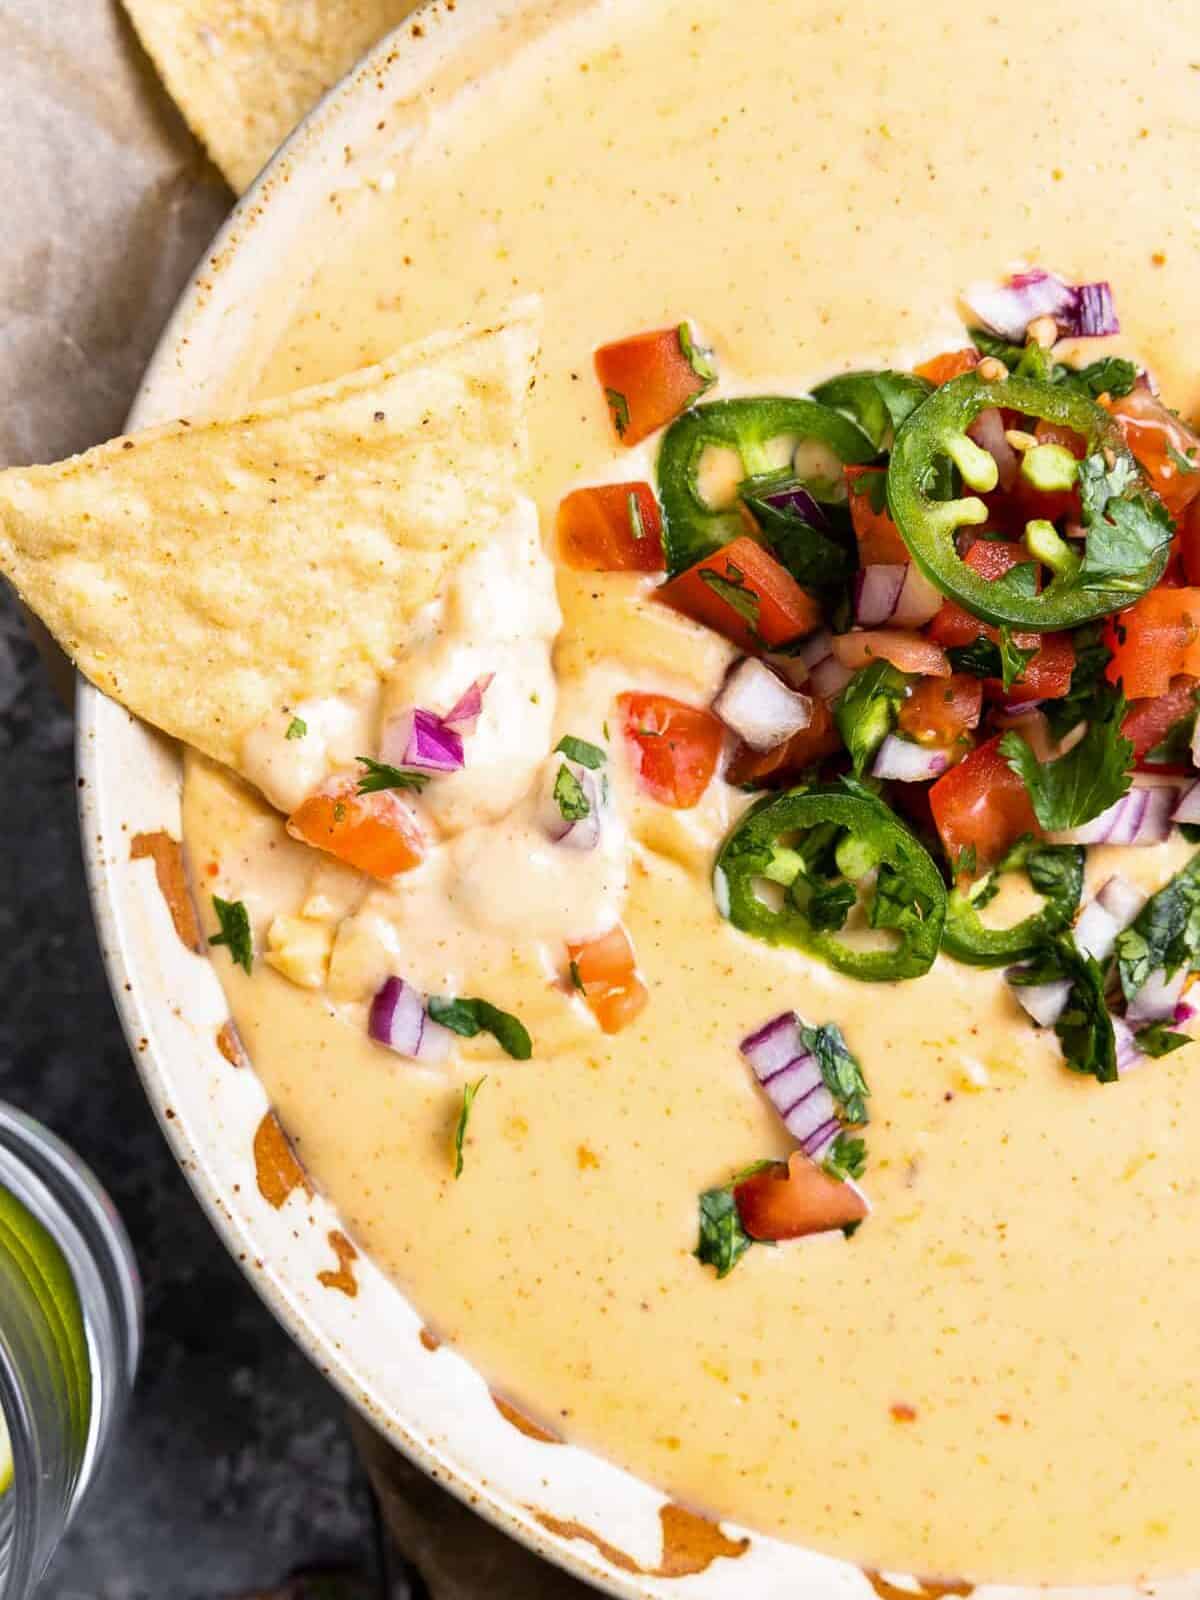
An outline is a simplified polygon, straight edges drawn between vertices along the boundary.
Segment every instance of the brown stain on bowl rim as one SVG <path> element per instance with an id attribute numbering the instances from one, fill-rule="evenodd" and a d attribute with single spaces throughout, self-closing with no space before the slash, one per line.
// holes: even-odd
<path id="1" fill-rule="evenodd" d="M 217 1048 L 226 1061 L 236 1068 L 243 1068 L 249 1064 L 236 1026 L 232 1020 L 227 1020 L 218 1031 L 216 1035 Z"/>
<path id="2" fill-rule="evenodd" d="M 973 1593 L 975 1585 L 964 1580 L 947 1579 L 915 1578 L 910 1581 L 918 1586 L 914 1589 L 901 1586 L 890 1581 L 879 1570 L 863 1568 L 863 1574 L 880 1600 L 943 1600 L 947 1597 L 966 1597 Z"/>
<path id="3" fill-rule="evenodd" d="M 659 1565 L 651 1568 L 643 1565 L 585 1525 L 574 1520 L 558 1518 L 532 1508 L 536 1520 L 548 1532 L 564 1539 L 582 1540 L 592 1545 L 611 1565 L 624 1572 L 658 1578 L 679 1578 L 701 1574 L 717 1559 L 738 1559 L 750 1548 L 750 1538 L 730 1539 L 724 1534 L 719 1524 L 672 1503 L 660 1507 L 659 1516 L 662 1529 L 662 1552 Z"/>
<path id="4" fill-rule="evenodd" d="M 540 1443 L 559 1445 L 564 1442 L 559 1435 L 533 1420 L 494 1391 L 489 1391 L 494 1406 L 503 1419 L 525 1436 Z"/>
<path id="5" fill-rule="evenodd" d="M 261 1194 L 274 1209 L 280 1209 L 297 1188 L 311 1197 L 312 1191 L 307 1176 L 276 1114 L 269 1110 L 261 1120 L 254 1136 L 253 1147 L 257 1184 Z"/>
<path id="6" fill-rule="evenodd" d="M 358 1250 L 345 1234 L 335 1229 L 328 1234 L 328 1241 L 337 1259 L 337 1269 L 325 1269 L 318 1273 L 318 1280 L 324 1287 L 336 1290 L 351 1298 L 357 1297 L 358 1287 L 352 1264 L 358 1259 Z"/>
<path id="7" fill-rule="evenodd" d="M 193 900 L 181 842 L 162 829 L 154 832 L 141 832 L 133 836 L 130 846 L 130 860 L 153 859 L 157 884 L 166 904 L 177 935 L 186 948 L 197 954 L 203 954 L 205 946 L 198 914 Z"/>

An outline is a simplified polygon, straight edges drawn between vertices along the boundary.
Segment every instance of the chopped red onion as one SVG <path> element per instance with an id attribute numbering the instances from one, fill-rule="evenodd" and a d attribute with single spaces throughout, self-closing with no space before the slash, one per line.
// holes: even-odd
<path id="1" fill-rule="evenodd" d="M 495 675 L 490 672 L 476 680 L 462 695 L 452 708 L 441 719 L 447 726 L 455 729 L 461 733 L 470 733 L 482 712 L 483 698 Z"/>
<path id="2" fill-rule="evenodd" d="M 1097 817 L 1081 827 L 1053 835 L 1056 842 L 1087 845 L 1100 843 L 1144 846 L 1163 842 L 1169 836 L 1178 790 L 1174 785 L 1151 787 L 1139 785 L 1135 782 L 1135 786 Z"/>
<path id="3" fill-rule="evenodd" d="M 827 530 L 829 526 L 828 516 L 812 495 L 801 485 L 794 485 L 760 497 L 763 503 L 819 531 Z"/>
<path id="4" fill-rule="evenodd" d="M 580 851 L 592 850 L 599 844 L 601 835 L 603 796 L 596 772 L 557 754 L 547 763 L 538 810 L 538 819 L 543 829 L 552 842 Z M 577 781 L 589 808 L 582 818 L 572 819 L 564 816 L 555 792 L 560 771 L 564 766 Z"/>
<path id="5" fill-rule="evenodd" d="M 1174 1024 L 1179 1027 L 1194 1019 L 1197 1014 L 1197 1008 L 1186 1000 L 1182 1000 L 1176 1007 L 1173 1019 Z"/>
<path id="6" fill-rule="evenodd" d="M 1135 919 L 1145 902 L 1142 892 L 1120 875 L 1113 875 L 1102 887 L 1096 897 L 1085 906 L 1075 926 L 1074 937 L 1079 949 L 1099 962 L 1105 961 L 1111 953 L 1118 935 Z"/>
<path id="7" fill-rule="evenodd" d="M 420 708 L 415 708 L 390 719 L 384 729 L 380 745 L 380 760 L 393 766 L 435 773 L 457 772 L 464 767 L 463 744 L 461 734 L 448 726 L 433 712 Z"/>
<path id="8" fill-rule="evenodd" d="M 914 562 L 908 564 L 904 583 L 891 620 L 899 626 L 907 628 L 920 628 L 940 610 L 945 598 Z"/>
<path id="9" fill-rule="evenodd" d="M 1012 984 L 1012 975 L 1024 970 L 1018 966 L 1006 972 L 1014 997 L 1034 1022 L 1043 1027 L 1052 1027 L 1058 1020 L 1068 1003 L 1072 982 L 1067 978 L 1036 985 Z"/>
<path id="10" fill-rule="evenodd" d="M 891 620 L 903 589 L 909 564 L 874 564 L 862 568 L 855 576 L 855 621 L 863 627 L 876 627 Z"/>
<path id="11" fill-rule="evenodd" d="M 1136 1041 L 1133 1030 L 1123 1018 L 1114 1016 L 1111 1020 L 1116 1047 L 1116 1063 L 1118 1072 L 1124 1074 L 1141 1064 L 1145 1059 Z"/>
<path id="12" fill-rule="evenodd" d="M 752 657 L 745 657 L 730 670 L 720 691 L 712 703 L 712 709 L 722 721 L 752 749 L 762 753 L 775 749 L 811 723 L 813 703 L 810 697 L 793 689 L 765 663 Z"/>
<path id="13" fill-rule="evenodd" d="M 1171 820 L 1175 823 L 1194 824 L 1200 823 L 1200 779 L 1189 785 L 1184 791 L 1172 814 Z M 1200 727 L 1200 717 L 1196 724 Z"/>
<path id="14" fill-rule="evenodd" d="M 810 671 L 832 655 L 832 633 L 826 629 L 821 629 L 804 640 L 797 651 L 796 656 Z"/>
<path id="15" fill-rule="evenodd" d="M 853 669 L 846 667 L 832 656 L 822 661 L 810 669 L 810 685 L 815 694 L 824 701 L 831 702 L 840 694 L 854 675 Z"/>
<path id="16" fill-rule="evenodd" d="M 452 1031 L 433 1021 L 426 1013 L 424 996 L 397 976 L 389 976 L 374 996 L 369 1010 L 368 1031 L 371 1038 L 407 1058 L 429 1062 L 439 1062 L 446 1058 L 454 1039 Z"/>
<path id="17" fill-rule="evenodd" d="M 834 1099 L 825 1085 L 819 1062 L 803 1046 L 800 1033 L 801 1022 L 793 1012 L 784 1012 L 742 1041 L 740 1048 L 789 1133 L 800 1143 L 806 1154 L 813 1156 L 835 1138 L 840 1129 Z"/>
<path id="18" fill-rule="evenodd" d="M 1018 454 L 1008 441 L 1003 418 L 999 408 L 991 407 L 981 412 L 967 431 L 970 437 L 991 455 L 996 463 L 998 474 L 998 488 L 1004 492 L 1010 490 L 1016 481 L 1020 466 Z"/>
<path id="19" fill-rule="evenodd" d="M 1133 1022 L 1149 1022 L 1173 1020 L 1189 974 L 1186 966 L 1181 966 L 1172 977 L 1168 978 L 1164 969 L 1156 969 L 1149 976 L 1126 1006 L 1126 1017 Z"/>
<path id="20" fill-rule="evenodd" d="M 938 777 L 951 765 L 951 754 L 944 749 L 930 748 L 889 733 L 880 745 L 872 769 L 873 777 L 902 782 L 922 782 Z"/>
<path id="21" fill-rule="evenodd" d="M 965 296 L 967 303 L 987 329 L 1012 342 L 1022 342 L 1030 323 L 1042 316 L 1053 316 L 1060 335 L 1071 337 L 1105 336 L 1119 332 L 1119 322 L 1115 313 L 1110 285 L 1104 281 L 1074 286 L 1054 274 L 1037 268 L 1012 275 L 1006 285 L 976 285 Z"/>

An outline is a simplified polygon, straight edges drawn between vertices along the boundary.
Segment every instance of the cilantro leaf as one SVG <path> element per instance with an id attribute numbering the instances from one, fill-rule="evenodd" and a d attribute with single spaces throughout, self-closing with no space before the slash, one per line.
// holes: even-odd
<path id="1" fill-rule="evenodd" d="M 570 822 L 582 820 L 590 814 L 591 806 L 580 780 L 564 761 L 559 767 L 553 787 L 553 798 L 564 820 Z"/>
<path id="2" fill-rule="evenodd" d="M 819 930 L 838 931 L 843 927 L 857 900 L 857 890 L 854 884 L 844 880 L 825 881 L 806 877 L 810 892 L 805 907 L 807 917 L 812 926 Z"/>
<path id="3" fill-rule="evenodd" d="M 1022 679 L 1028 663 L 1038 652 L 1040 646 L 1022 647 L 1016 643 L 1011 628 L 1001 625 L 998 641 L 994 641 L 985 635 L 965 646 L 949 647 L 948 656 L 954 671 L 969 673 L 977 677 L 999 679 L 1006 691 Z"/>
<path id="4" fill-rule="evenodd" d="M 719 377 L 712 350 L 698 345 L 695 341 L 690 324 L 685 321 L 678 324 L 677 333 L 681 353 L 696 375 L 702 379 L 706 388 L 712 385 Z"/>
<path id="5" fill-rule="evenodd" d="M 597 745 L 571 735 L 564 735 L 555 747 L 555 753 L 559 753 L 590 770 L 595 770 L 603 766 L 606 760 L 606 753 Z"/>
<path id="6" fill-rule="evenodd" d="M 702 1264 L 713 1266 L 719 1279 L 727 1275 L 751 1246 L 758 1242 L 745 1232 L 737 1207 L 734 1192 L 738 1184 L 759 1173 L 771 1169 L 786 1170 L 781 1162 L 773 1160 L 760 1160 L 737 1172 L 727 1184 L 703 1192 L 699 1198 L 699 1240 L 694 1255 Z"/>
<path id="7" fill-rule="evenodd" d="M 460 1112 L 455 1128 L 453 1146 L 455 1162 L 454 1167 L 454 1176 L 456 1180 L 461 1177 L 464 1167 L 464 1143 L 470 1117 L 475 1099 L 479 1091 L 487 1080 L 485 1076 L 464 1087 Z"/>
<path id="8" fill-rule="evenodd" d="M 1118 455 L 1110 467 L 1103 453 L 1092 454 L 1079 463 L 1079 488 L 1087 536 L 1084 559 L 1071 584 L 1092 591 L 1108 591 L 1116 597 L 1138 595 L 1146 588 L 1146 571 L 1173 536 L 1173 523 L 1163 503 L 1143 488 L 1138 470 L 1130 458 Z"/>
<path id="9" fill-rule="evenodd" d="M 604 391 L 605 397 L 610 409 L 614 426 L 619 438 L 624 436 L 630 424 L 630 411 L 628 401 L 624 394 L 610 387 L 606 387 Z"/>
<path id="10" fill-rule="evenodd" d="M 1082 739 L 1070 751 L 1054 760 L 1041 763 L 1024 737 L 1012 730 L 1001 738 L 999 749 L 1013 771 L 1023 779 L 1040 826 L 1050 832 L 1075 828 L 1097 817 L 1126 793 L 1130 785 L 1133 762 L 1133 744 L 1121 734 L 1121 723 L 1125 713 L 1125 698 L 1113 695 L 1098 711 Z"/>
<path id="11" fill-rule="evenodd" d="M 1168 1029 L 1165 1023 L 1151 1023 L 1137 1031 L 1134 1036 L 1136 1045 L 1143 1055 L 1153 1058 L 1160 1058 L 1196 1041 L 1189 1035 Z"/>
<path id="12" fill-rule="evenodd" d="M 725 1278 L 745 1253 L 755 1242 L 746 1232 L 741 1222 L 731 1184 L 703 1192 L 699 1198 L 699 1237 L 695 1255 L 702 1264 L 714 1267 L 718 1279 Z"/>
<path id="13" fill-rule="evenodd" d="M 1137 369 L 1131 361 L 1116 357 L 1101 358 L 1081 368 L 1055 362 L 1038 347 L 1013 344 L 980 328 L 969 329 L 970 336 L 980 353 L 998 358 L 1012 371 L 1082 391 L 1094 399 L 1105 393 L 1118 397 L 1128 394 L 1137 382 Z"/>
<path id="14" fill-rule="evenodd" d="M 298 716 L 292 716 L 286 730 L 285 737 L 288 741 L 292 741 L 304 738 L 307 734 L 308 730 L 306 722 Z"/>
<path id="15" fill-rule="evenodd" d="M 212 898 L 220 926 L 220 932 L 210 937 L 209 942 L 211 946 L 228 946 L 234 964 L 242 967 L 247 974 L 251 974 L 253 961 L 253 939 L 247 909 L 243 901 L 227 901 L 214 894 Z"/>
<path id="16" fill-rule="evenodd" d="M 401 769 L 359 755 L 358 760 L 367 770 L 359 780 L 357 790 L 360 795 L 394 789 L 420 792 L 429 783 L 429 774 Z"/>
<path id="17" fill-rule="evenodd" d="M 885 660 L 879 658 L 857 672 L 841 693 L 834 705 L 834 718 L 851 757 L 855 774 L 861 777 L 885 738 L 895 725 L 907 689 L 908 677 Z"/>
<path id="18" fill-rule="evenodd" d="M 1065 367 L 1061 381 L 1068 386 L 1080 388 L 1094 399 L 1106 393 L 1115 398 L 1123 397 L 1132 391 L 1137 381 L 1137 369 L 1134 363 L 1123 358 L 1109 356 L 1095 361 L 1081 368 Z"/>
<path id="19" fill-rule="evenodd" d="M 514 1016 L 479 998 L 455 998 L 432 996 L 427 1003 L 427 1012 L 431 1019 L 463 1037 L 473 1037 L 482 1031 L 490 1033 L 508 1055 L 517 1060 L 529 1060 L 532 1053 L 532 1040 L 524 1025 Z"/>
<path id="20" fill-rule="evenodd" d="M 849 548 L 814 526 L 794 510 L 771 504 L 767 499 L 754 495 L 744 495 L 743 500 L 768 540 L 772 552 L 798 583 L 807 588 L 828 589 L 848 581 L 855 569 L 855 559 Z"/>
<path id="21" fill-rule="evenodd" d="M 1009 970 L 1008 981 L 1015 987 L 1038 985 L 1067 979 L 1071 984 L 1068 1001 L 1053 1028 L 1063 1049 L 1065 1064 L 1073 1071 L 1094 1077 L 1103 1084 L 1118 1079 L 1115 1035 L 1105 1001 L 1105 976 L 1097 961 L 1079 950 L 1071 933 L 1064 930 L 1048 941 L 1027 966 Z"/>
<path id="22" fill-rule="evenodd" d="M 728 559 L 724 576 L 704 566 L 699 569 L 699 578 L 739 616 L 747 623 L 752 632 L 757 638 L 760 604 L 759 595 L 746 584 L 744 572 Z"/>
<path id="23" fill-rule="evenodd" d="M 1163 971 L 1169 977 L 1182 966 L 1193 968 L 1200 953 L 1200 853 L 1145 903 L 1131 925 L 1117 936 L 1114 952 L 1123 993 L 1131 1001 L 1154 972 Z"/>
<path id="24" fill-rule="evenodd" d="M 816 1027 L 800 1027 L 800 1037 L 803 1045 L 817 1060 L 824 1083 L 845 1122 L 855 1126 L 865 1125 L 869 1120 L 866 1101 L 871 1095 L 860 1065 L 849 1049 L 839 1027 L 831 1022 Z"/>
<path id="25" fill-rule="evenodd" d="M 999 630 L 998 652 L 1000 661 L 1000 675 L 1003 688 L 1006 692 L 1023 679 L 1025 670 L 1029 663 L 1039 652 L 1040 643 L 1029 647 L 1023 647 L 1016 644 L 1012 630 L 1006 625 L 1002 625 Z"/>
<path id="26" fill-rule="evenodd" d="M 842 1181 L 861 1178 L 866 1170 L 866 1146 L 863 1140 L 843 1132 L 838 1134 L 823 1159 L 822 1166 L 829 1175 Z"/>

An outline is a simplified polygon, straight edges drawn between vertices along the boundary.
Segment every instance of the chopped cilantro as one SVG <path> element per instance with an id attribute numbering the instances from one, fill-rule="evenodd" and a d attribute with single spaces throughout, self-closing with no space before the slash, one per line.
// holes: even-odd
<path id="1" fill-rule="evenodd" d="M 826 1087 L 835 1101 L 839 1114 L 846 1123 L 856 1126 L 865 1125 L 869 1120 L 866 1101 L 871 1095 L 860 1065 L 848 1048 L 839 1027 L 832 1022 L 816 1027 L 801 1027 L 800 1036 L 803 1047 L 816 1058 Z"/>
<path id="2" fill-rule="evenodd" d="M 591 813 L 591 806 L 580 780 L 564 761 L 559 767 L 553 789 L 553 798 L 564 820 L 572 823 L 586 818 Z"/>
<path id="3" fill-rule="evenodd" d="M 696 375 L 703 380 L 706 388 L 712 385 L 719 378 L 712 351 L 696 344 L 690 325 L 685 321 L 679 324 L 677 332 L 681 353 Z"/>
<path id="4" fill-rule="evenodd" d="M 1168 1028 L 1164 1022 L 1150 1024 L 1137 1031 L 1134 1036 L 1136 1045 L 1142 1054 L 1154 1058 L 1160 1058 L 1196 1041 L 1191 1036 Z"/>
<path id="5" fill-rule="evenodd" d="M 456 1123 L 453 1142 L 454 1164 L 454 1176 L 456 1180 L 461 1177 L 464 1167 L 464 1142 L 471 1113 L 475 1099 L 479 1091 L 487 1080 L 485 1076 L 464 1086 L 460 1112 Z"/>
<path id="6" fill-rule="evenodd" d="M 1103 673 L 1112 654 L 1103 641 L 1104 622 L 1094 622 L 1076 629 L 1071 636 L 1075 655 L 1075 661 L 1068 693 L 1065 697 L 1044 702 L 1042 709 L 1055 736 L 1060 738 L 1082 721 L 1092 719 L 1096 700 L 1105 700 L 1113 693 Z"/>
<path id="7" fill-rule="evenodd" d="M 636 491 L 630 490 L 627 499 L 628 514 L 632 536 L 636 542 L 646 539 L 646 531 Z"/>
<path id="8" fill-rule="evenodd" d="M 422 791 L 429 781 L 429 774 L 402 769 L 359 755 L 358 760 L 367 770 L 358 782 L 357 791 L 360 795 L 392 789 Z"/>
<path id="9" fill-rule="evenodd" d="M 1101 1084 L 1117 1080 L 1115 1035 L 1105 1001 L 1105 975 L 1096 960 L 1079 950 L 1071 933 L 1063 930 L 1048 941 L 1028 965 L 1009 970 L 1008 981 L 1016 987 L 1039 985 L 1067 978 L 1071 985 L 1067 1003 L 1054 1026 L 1067 1066 L 1074 1071 L 1095 1077 Z"/>
<path id="10" fill-rule="evenodd" d="M 748 624 L 752 632 L 757 636 L 760 605 L 760 596 L 746 584 L 744 572 L 728 559 L 724 576 L 706 567 L 699 568 L 699 578 Z"/>
<path id="11" fill-rule="evenodd" d="M 839 880 L 825 881 L 806 877 L 805 881 L 810 886 L 810 893 L 805 906 L 805 913 L 813 928 L 820 930 L 837 931 L 844 927 L 850 913 L 857 902 L 858 894 L 855 885 L 849 881 Z"/>
<path id="12" fill-rule="evenodd" d="M 479 998 L 453 998 L 432 996 L 427 1003 L 427 1011 L 431 1019 L 463 1037 L 473 1037 L 482 1031 L 490 1033 L 505 1052 L 516 1060 L 529 1060 L 532 1053 L 532 1040 L 524 1025 L 514 1016 Z"/>
<path id="13" fill-rule="evenodd" d="M 822 1165 L 829 1175 L 842 1181 L 861 1178 L 866 1170 L 866 1146 L 863 1140 L 843 1132 L 838 1134 L 825 1156 Z"/>
<path id="14" fill-rule="evenodd" d="M 308 730 L 306 722 L 298 716 L 293 716 L 287 726 L 285 737 L 288 741 L 292 741 L 304 738 L 307 734 Z"/>
<path id="15" fill-rule="evenodd" d="M 835 702 L 834 716 L 838 729 L 851 757 L 856 775 L 860 777 L 897 721 L 900 706 L 907 692 L 908 677 L 881 657 L 856 672 Z"/>
<path id="16" fill-rule="evenodd" d="M 1198 470 L 1196 462 L 1183 454 L 1169 441 L 1167 441 L 1167 452 L 1171 460 L 1179 472 L 1186 474 L 1190 474 Z"/>
<path id="17" fill-rule="evenodd" d="M 1113 593 L 1114 603 L 1124 594 L 1136 598 L 1146 588 L 1146 571 L 1173 537 L 1173 523 L 1163 503 L 1142 486 L 1139 471 L 1130 458 L 1118 456 L 1111 467 L 1103 453 L 1092 454 L 1079 463 L 1080 494 L 1087 535 L 1084 559 L 1069 586 Z"/>
<path id="18" fill-rule="evenodd" d="M 1194 968 L 1200 955 L 1200 853 L 1144 904 L 1131 925 L 1118 934 L 1115 946 L 1117 968 L 1125 998 L 1131 1001 L 1154 972 L 1162 971 L 1169 977 L 1181 967 Z"/>
<path id="19" fill-rule="evenodd" d="M 1028 663 L 1038 652 L 1040 646 L 1024 647 L 1017 644 L 1011 629 L 1004 624 L 998 631 L 998 640 L 994 641 L 985 635 L 968 645 L 951 647 L 947 652 L 954 671 L 968 673 L 976 677 L 1000 679 L 1006 691 L 1022 679 Z"/>
<path id="20" fill-rule="evenodd" d="M 625 395 L 611 387 L 606 387 L 604 393 L 611 412 L 614 425 L 619 437 L 623 437 L 630 424 L 630 414 L 628 401 Z"/>
<path id="21" fill-rule="evenodd" d="M 213 903 L 220 926 L 220 932 L 210 937 L 209 944 L 215 946 L 223 945 L 228 947 L 234 964 L 242 967 L 247 974 L 251 974 L 253 959 L 253 939 L 247 909 L 242 901 L 227 901 L 213 894 Z"/>
<path id="22" fill-rule="evenodd" d="M 1040 762 L 1025 738 L 1012 730 L 1002 737 L 999 749 L 1014 772 L 1023 779 L 1040 826 L 1049 831 L 1070 830 L 1096 818 L 1125 794 L 1130 785 L 1133 762 L 1133 744 L 1120 732 L 1126 706 L 1123 697 L 1114 695 L 1098 707 L 1084 737 L 1068 752 L 1052 761 Z"/>
<path id="23" fill-rule="evenodd" d="M 564 735 L 555 747 L 555 753 L 559 753 L 580 765 L 595 771 L 605 763 L 606 755 L 601 748 L 590 742 L 571 735 Z"/>
<path id="24" fill-rule="evenodd" d="M 694 1254 L 702 1264 L 715 1267 L 717 1279 L 725 1278 L 755 1241 L 746 1232 L 741 1222 L 731 1184 L 703 1192 L 699 1198 L 699 1240 Z"/>

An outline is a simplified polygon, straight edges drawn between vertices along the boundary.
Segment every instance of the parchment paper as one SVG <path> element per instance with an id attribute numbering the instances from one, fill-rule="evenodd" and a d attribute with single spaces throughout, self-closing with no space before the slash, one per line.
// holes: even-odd
<path id="1" fill-rule="evenodd" d="M 233 201 L 231 193 L 203 155 L 155 77 L 115 0 L 0 0 L 0 198 L 0 466 L 50 460 L 81 450 L 119 431 L 156 338 L 195 262 Z M 543 1564 L 485 1524 L 375 1440 L 368 1461 L 401 1548 L 426 1575 L 431 1600 L 562 1600 L 595 1592 Z M 16 607 L 10 591 L 0 583 L 0 610 Z M 203 1590 L 204 1574 L 192 1573 L 192 1588 Z M 12 669 L 0 655 L 0 678 Z M 69 690 L 70 671 L 58 675 Z"/>

